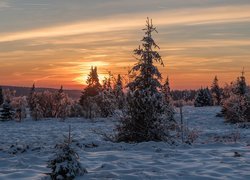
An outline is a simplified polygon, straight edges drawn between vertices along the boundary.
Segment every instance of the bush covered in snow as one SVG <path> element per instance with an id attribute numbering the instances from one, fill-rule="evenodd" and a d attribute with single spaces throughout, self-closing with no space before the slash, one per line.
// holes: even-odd
<path id="1" fill-rule="evenodd" d="M 35 87 L 33 86 L 31 90 L 31 92 L 28 98 L 28 103 L 30 108 L 31 114 L 32 117 L 36 120 L 40 119 L 41 118 L 61 118 L 63 119 L 69 116 L 71 107 L 72 101 L 68 96 L 68 95 L 64 93 L 62 87 L 61 88 L 61 89 L 55 92 L 43 91 L 45 92 L 35 92 Z"/>
<path id="2" fill-rule="evenodd" d="M 15 118 L 19 121 L 20 121 L 25 118 L 26 118 L 27 114 L 26 110 L 27 104 L 27 102 L 26 97 L 14 97 L 11 103 L 11 105 L 13 108 L 14 110 L 15 108 Z"/>
<path id="3" fill-rule="evenodd" d="M 241 96 L 233 94 L 231 94 L 231 96 L 225 100 L 223 102 L 223 107 L 222 111 L 224 116 L 226 120 L 227 121 L 232 123 L 245 122 L 247 121 L 250 122 L 250 97 L 248 96 Z"/>
<path id="4" fill-rule="evenodd" d="M 246 80 L 245 79 L 244 74 L 243 72 L 241 77 L 237 78 L 237 80 L 226 87 L 223 94 L 224 94 L 224 98 L 222 102 L 222 113 L 225 118 L 227 122 L 233 123 L 250 122 L 250 94 L 246 84 Z"/>

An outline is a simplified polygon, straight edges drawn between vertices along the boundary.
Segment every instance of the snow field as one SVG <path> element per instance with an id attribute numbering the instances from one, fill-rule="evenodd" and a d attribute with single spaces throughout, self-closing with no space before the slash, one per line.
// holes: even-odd
<path id="1" fill-rule="evenodd" d="M 220 111 L 220 107 L 204 107 L 200 108 L 188 107 L 184 107 L 184 122 L 189 128 L 194 129 L 198 132 L 199 137 L 193 145 L 184 144 L 176 145 L 172 145 L 162 142 L 146 142 L 137 144 L 115 143 L 104 141 L 100 135 L 96 134 L 94 130 L 110 133 L 118 121 L 116 118 L 88 120 L 84 119 L 68 119 L 64 122 L 54 119 L 38 121 L 27 120 L 21 123 L 17 123 L 12 121 L 0 123 L 0 179 L 6 180 L 11 179 L 47 179 L 45 173 L 50 172 L 50 169 L 46 168 L 48 159 L 54 154 L 54 147 L 56 143 L 62 142 L 68 130 L 68 126 L 71 125 L 74 142 L 73 145 L 80 156 L 80 160 L 83 166 L 87 169 L 89 173 L 76 179 L 183 179 L 250 179 L 250 129 L 238 129 L 235 125 L 225 124 L 222 118 L 215 117 L 216 113 Z M 179 116 L 177 113 L 176 117 L 178 120 Z"/>

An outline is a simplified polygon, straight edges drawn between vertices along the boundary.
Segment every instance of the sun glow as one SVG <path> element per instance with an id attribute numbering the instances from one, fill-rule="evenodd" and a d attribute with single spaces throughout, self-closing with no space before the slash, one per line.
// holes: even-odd
<path id="1" fill-rule="evenodd" d="M 78 84 L 85 85 L 86 85 L 86 80 L 87 82 L 88 75 L 84 74 L 83 74 L 80 76 L 75 78 L 74 81 L 75 82 Z M 108 77 L 108 74 L 98 74 L 100 84 L 101 83 L 102 84 L 105 79 L 105 77 Z"/>
<path id="2" fill-rule="evenodd" d="M 100 83 L 102 84 L 105 77 L 108 77 L 108 73 L 107 69 L 105 72 L 105 67 L 109 66 L 109 63 L 102 61 L 89 61 L 85 62 L 82 62 L 79 67 L 80 67 L 80 72 L 78 69 L 77 73 L 81 74 L 77 77 L 73 79 L 73 83 L 74 82 L 81 85 L 86 85 L 86 83 L 91 67 L 97 67 L 98 69 L 98 75 Z M 104 56 L 99 56 L 102 57 Z"/>

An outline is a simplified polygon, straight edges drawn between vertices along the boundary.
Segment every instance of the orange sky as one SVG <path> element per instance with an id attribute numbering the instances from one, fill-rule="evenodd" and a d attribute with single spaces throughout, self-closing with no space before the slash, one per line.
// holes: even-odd
<path id="1" fill-rule="evenodd" d="M 244 66 L 249 83 L 250 75 L 250 22 L 250 3 L 245 0 L 234 1 L 230 0 L 215 0 L 205 1 L 201 4 L 198 0 L 177 1 L 169 0 L 161 0 L 151 1 L 147 0 L 129 1 L 120 1 L 109 0 L 101 4 L 96 1 L 81 1 L 63 2 L 58 0 L 42 2 L 35 0 L 27 0 L 26 4 L 6 0 L 0 2 L 0 20 L 3 25 L 0 29 L 0 84 L 4 85 L 25 86 L 31 86 L 34 81 L 37 86 L 58 88 L 61 84 L 68 89 L 82 89 L 87 75 L 91 66 L 97 66 L 102 80 L 109 70 L 115 75 L 119 73 L 125 75 L 130 67 L 136 63 L 133 53 L 133 49 L 137 48 L 143 35 L 143 29 L 147 15 L 153 19 L 154 23 L 160 33 L 154 35 L 156 41 L 161 48 L 159 51 L 162 57 L 166 67 L 160 67 L 164 79 L 169 75 L 172 89 L 186 89 L 197 88 L 210 85 L 215 75 L 217 75 L 222 85 L 233 80 L 239 75 Z"/>

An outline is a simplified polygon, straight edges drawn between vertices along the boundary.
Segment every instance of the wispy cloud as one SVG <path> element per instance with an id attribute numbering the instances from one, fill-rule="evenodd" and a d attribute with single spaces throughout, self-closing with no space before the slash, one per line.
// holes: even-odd
<path id="1" fill-rule="evenodd" d="M 5 1 L 0 1 L 0 11 L 2 7 L 3 8 L 7 8 L 11 6 Z"/>
<path id="2" fill-rule="evenodd" d="M 73 35 L 93 33 L 97 33 L 121 30 L 126 30 L 141 27 L 142 21 L 145 17 L 149 16 L 155 19 L 155 24 L 163 26 L 177 25 L 180 24 L 192 25 L 212 23 L 223 23 L 245 21 L 250 21 L 250 5 L 246 5 L 242 6 L 229 6 L 214 8 L 202 8 L 204 9 L 193 8 L 168 11 L 163 10 L 159 12 L 149 13 L 143 13 L 127 15 L 120 15 L 113 17 L 102 19 L 90 21 L 79 22 L 52 27 L 48 27 L 39 29 L 36 29 L 20 32 L 0 34 L 0 42 L 4 42 L 20 40 L 26 39 L 41 38 L 49 37 L 68 36 Z"/>

